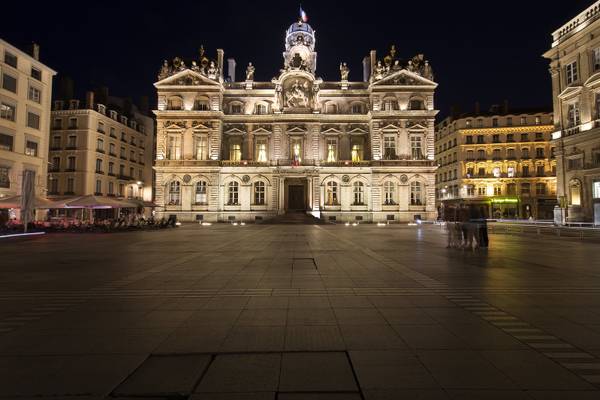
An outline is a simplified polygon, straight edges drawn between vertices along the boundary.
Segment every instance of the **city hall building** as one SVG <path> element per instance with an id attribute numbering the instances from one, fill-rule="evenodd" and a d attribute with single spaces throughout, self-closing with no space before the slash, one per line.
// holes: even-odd
<path id="1" fill-rule="evenodd" d="M 255 68 L 250 62 L 245 71 L 245 79 L 235 81 L 235 59 L 224 60 L 224 50 L 217 50 L 215 59 L 210 59 L 202 47 L 195 61 L 177 57 L 172 62 L 164 61 L 155 86 L 158 91 L 156 171 L 156 200 L 158 217 L 175 215 L 181 221 L 244 221 L 265 220 L 290 211 L 304 211 L 328 221 L 410 221 L 436 218 L 435 198 L 434 131 L 434 93 L 437 86 L 428 62 L 421 53 L 409 60 L 398 59 L 394 45 L 382 59 L 373 49 L 363 61 L 362 81 L 350 81 L 347 63 L 340 63 L 340 76 L 334 80 L 323 80 L 317 74 L 316 34 L 309 24 L 301 21 L 292 24 L 286 31 L 282 67 L 274 66 L 275 77 L 271 81 L 259 82 L 254 79 Z M 224 75 L 224 62 L 229 69 Z"/>

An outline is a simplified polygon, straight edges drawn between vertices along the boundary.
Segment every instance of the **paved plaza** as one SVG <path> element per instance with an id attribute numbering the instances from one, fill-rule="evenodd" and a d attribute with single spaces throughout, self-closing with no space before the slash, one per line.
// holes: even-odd
<path id="1" fill-rule="evenodd" d="M 171 230 L 106 234 L 54 234 L 27 240 L 4 239 L 0 244 L 0 398 L 129 398 L 252 399 L 432 399 L 572 400 L 600 398 L 600 244 L 547 237 L 492 235 L 488 251 L 468 252 L 445 248 L 446 237 L 439 227 L 429 226 L 235 225 L 208 226 L 190 225 Z"/>

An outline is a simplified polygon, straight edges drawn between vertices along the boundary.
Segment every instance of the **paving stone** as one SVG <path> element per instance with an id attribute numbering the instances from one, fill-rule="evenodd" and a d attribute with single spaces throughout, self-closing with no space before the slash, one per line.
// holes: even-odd
<path id="1" fill-rule="evenodd" d="M 351 367 L 346 354 L 341 352 L 305 353 L 283 353 L 279 390 L 282 392 L 315 392 L 348 391 L 358 391 Z"/>
<path id="2" fill-rule="evenodd" d="M 286 328 L 285 347 L 285 351 L 309 351 L 344 350 L 347 348 L 338 326 L 333 325 L 331 326 L 289 326 Z"/>
<path id="3" fill-rule="evenodd" d="M 283 351 L 284 347 L 285 327 L 266 327 L 238 326 L 233 328 L 225 339 L 220 349 L 221 352 L 248 352 Z"/>
<path id="4" fill-rule="evenodd" d="M 186 395 L 192 392 L 194 387 L 206 369 L 212 358 L 206 355 L 178 355 L 176 356 L 152 356 L 145 360 L 139 368 L 113 391 L 116 396 L 139 396 Z"/>
<path id="5" fill-rule="evenodd" d="M 232 354 L 228 355 L 217 355 L 195 391 L 198 392 L 274 392 L 278 389 L 281 359 L 281 354 Z"/>

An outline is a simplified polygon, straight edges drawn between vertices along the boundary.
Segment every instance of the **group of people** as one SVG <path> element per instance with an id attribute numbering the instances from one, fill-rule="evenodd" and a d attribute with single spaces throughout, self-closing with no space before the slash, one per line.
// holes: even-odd
<path id="1" fill-rule="evenodd" d="M 50 217 L 44 221 L 37 221 L 28 223 L 28 231 L 63 232 L 112 232 L 141 229 L 157 229 L 173 227 L 177 227 L 177 220 L 175 216 L 171 216 L 167 219 L 163 218 L 155 220 L 154 216 L 146 217 L 140 214 L 130 213 L 121 215 L 117 218 L 96 218 L 92 221 L 83 220 L 79 219 Z M 12 218 L 7 221 L 0 221 L 0 232 L 11 233 L 24 231 L 23 223 L 15 218 Z"/>
<path id="2" fill-rule="evenodd" d="M 487 222 L 484 211 L 472 205 L 463 205 L 448 211 L 445 216 L 445 222 L 448 240 L 447 247 L 451 248 L 466 249 L 471 250 L 479 248 L 488 248 L 489 242 Z"/>

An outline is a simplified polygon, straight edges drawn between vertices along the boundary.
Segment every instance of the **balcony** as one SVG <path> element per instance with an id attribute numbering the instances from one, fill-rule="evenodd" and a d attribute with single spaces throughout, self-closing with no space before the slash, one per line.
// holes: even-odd
<path id="1" fill-rule="evenodd" d="M 562 136 L 571 136 L 579 133 L 580 131 L 580 126 L 576 126 L 574 127 L 568 128 L 563 131 L 564 135 Z"/>
<path id="2" fill-rule="evenodd" d="M 131 177 L 126 175 L 119 174 L 118 177 L 119 180 L 123 180 L 130 181 L 135 180 Z"/>
<path id="3" fill-rule="evenodd" d="M 322 167 L 323 166 L 330 167 L 366 167 L 370 165 L 372 163 L 369 161 L 364 160 L 362 161 L 340 160 L 341 161 L 327 162 L 321 162 Z"/>
<path id="4" fill-rule="evenodd" d="M 98 174 L 104 175 L 104 172 L 101 170 L 96 170 L 95 173 Z"/>
<path id="5" fill-rule="evenodd" d="M 113 152 L 109 152 L 109 156 L 116 157 L 117 157 L 116 153 Z"/>
<path id="6" fill-rule="evenodd" d="M 96 149 L 97 154 L 98 153 L 105 154 L 105 151 L 102 149 Z"/>
<path id="7" fill-rule="evenodd" d="M 50 151 L 58 151 L 62 150 L 62 147 L 60 146 L 51 146 L 50 149 Z"/>
<path id="8" fill-rule="evenodd" d="M 113 177 L 117 176 L 112 172 L 110 172 L 106 175 Z"/>
<path id="9" fill-rule="evenodd" d="M 77 146 L 73 145 L 69 146 L 69 145 L 64 149 L 69 150 L 76 150 L 77 148 Z"/>
<path id="10" fill-rule="evenodd" d="M 97 131 L 98 133 L 105 134 L 105 133 L 104 129 L 98 128 Z"/>

